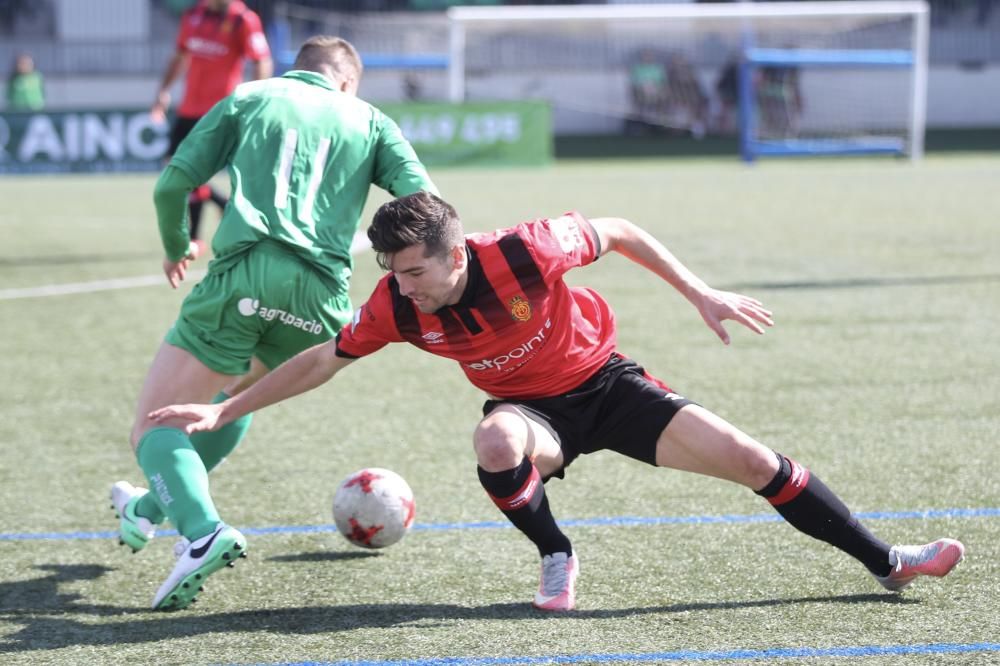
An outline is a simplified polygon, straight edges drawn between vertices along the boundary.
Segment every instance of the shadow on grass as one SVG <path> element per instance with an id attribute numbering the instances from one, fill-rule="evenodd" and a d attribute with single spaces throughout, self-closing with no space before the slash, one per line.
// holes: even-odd
<path id="1" fill-rule="evenodd" d="M 86 564 L 48 564 L 34 566 L 35 569 L 52 572 L 50 575 L 26 581 L 6 582 L 0 583 L 0 619 L 22 616 L 30 617 L 37 614 L 58 613 L 80 613 L 90 615 L 119 615 L 133 611 L 133 608 L 86 604 L 79 603 L 84 597 L 78 593 L 62 593 L 59 588 L 61 584 L 78 581 L 94 580 L 113 570 L 102 565 Z"/>
<path id="2" fill-rule="evenodd" d="M 718 287 L 725 290 L 740 291 L 755 289 L 768 290 L 850 289 L 855 288 L 956 284 L 1000 281 L 1000 274 L 979 274 L 977 275 L 956 275 L 893 277 L 850 278 L 827 280 L 758 282 L 748 282 Z"/>
<path id="3" fill-rule="evenodd" d="M 319 562 L 340 561 L 362 559 L 381 556 L 381 553 L 373 551 L 362 551 L 317 551 L 286 555 L 281 555 L 267 558 L 267 561 L 278 562 Z"/>
<path id="4" fill-rule="evenodd" d="M 43 605 L 10 603 L 5 594 L 16 586 L 21 597 L 35 597 L 36 593 L 52 593 L 57 582 L 81 579 L 82 574 L 95 578 L 107 571 L 105 567 L 82 565 L 60 568 L 54 576 L 26 583 L 5 584 L 0 596 L 0 621 L 21 625 L 21 629 L 8 635 L 0 645 L 0 654 L 88 646 L 92 647 L 152 643 L 208 634 L 262 632 L 290 635 L 326 634 L 368 628 L 381 629 L 404 625 L 419 627 L 438 626 L 460 621 L 525 620 L 557 621 L 562 620 L 612 619 L 648 615 L 665 615 L 695 611 L 720 611 L 748 608 L 824 603 L 864 604 L 917 604 L 918 600 L 887 594 L 868 594 L 706 603 L 695 603 L 615 609 L 581 610 L 555 615 L 537 611 L 525 602 L 472 606 L 448 604 L 366 604 L 335 606 L 314 606 L 206 614 L 193 609 L 166 614 L 136 609 L 117 609 L 76 604 L 80 595 L 57 595 L 54 601 Z M 123 621 L 83 622 L 71 616 L 81 614 L 110 615 L 112 610 L 117 614 L 130 614 L 134 618 Z"/>

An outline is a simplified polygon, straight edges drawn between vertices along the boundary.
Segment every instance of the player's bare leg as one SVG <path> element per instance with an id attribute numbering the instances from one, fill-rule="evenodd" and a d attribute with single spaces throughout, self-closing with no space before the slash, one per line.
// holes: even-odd
<path id="1" fill-rule="evenodd" d="M 532 605 L 542 610 L 553 611 L 571 610 L 575 605 L 575 582 L 579 572 L 579 562 L 568 539 L 559 529 L 549 508 L 542 479 L 559 469 L 563 463 L 562 451 L 550 432 L 512 405 L 500 405 L 481 421 L 474 434 L 474 445 L 479 466 L 480 481 L 490 497 L 512 523 L 536 545 L 542 558 L 539 588 Z"/>
<path id="2" fill-rule="evenodd" d="M 196 433 L 189 437 L 209 473 L 226 459 L 244 438 L 253 420 L 253 414 L 246 414 L 216 430 Z M 268 368 L 255 358 L 252 358 L 249 372 L 230 381 L 210 402 L 216 403 L 221 402 L 245 390 L 251 386 L 268 372 Z"/>
<path id="3" fill-rule="evenodd" d="M 208 402 L 224 387 L 235 380 L 232 376 L 216 372 L 207 367 L 188 351 L 164 342 L 154 358 L 139 396 L 130 440 L 134 451 L 142 438 L 150 429 L 163 426 L 148 419 L 149 412 L 168 405 L 196 402 Z"/>
<path id="4" fill-rule="evenodd" d="M 264 364 L 255 357 L 251 358 L 251 366 L 249 372 L 232 380 L 223 388 L 223 392 L 230 396 L 234 396 L 250 387 L 266 374 L 270 370 Z"/>
<path id="5" fill-rule="evenodd" d="M 183 546 L 174 568 L 154 598 L 153 607 L 159 609 L 183 608 L 194 600 L 205 578 L 245 554 L 246 540 L 238 531 L 222 523 L 209 493 L 207 470 L 190 439 L 177 424 L 155 424 L 146 415 L 154 409 L 179 402 L 207 402 L 234 378 L 209 369 L 190 353 L 164 342 L 154 359 L 139 398 L 131 439 L 138 461 L 150 483 L 150 495 L 181 533 Z"/>
<path id="6" fill-rule="evenodd" d="M 208 369 L 190 353 L 164 342 L 154 359 L 139 398 L 134 424 L 130 439 L 133 451 L 145 432 L 153 427 L 145 416 L 157 405 L 170 404 L 178 396 L 200 400 L 216 385 L 230 379 Z M 111 488 L 111 503 L 119 520 L 119 543 L 128 546 L 135 552 L 142 550 L 155 535 L 156 526 L 165 519 L 162 507 L 155 494 L 150 495 L 144 487 L 136 487 L 126 481 L 118 481 Z"/>
<path id="7" fill-rule="evenodd" d="M 890 546 L 878 539 L 854 517 L 844 503 L 815 475 L 795 461 L 772 451 L 716 415 L 697 405 L 687 405 L 676 414 L 659 438 L 656 455 L 658 465 L 712 476 L 740 483 L 766 498 L 790 524 L 804 533 L 831 544 L 861 561 L 883 586 L 891 590 L 900 590 L 919 575 L 944 576 L 963 558 L 963 544 L 951 539 L 944 539 L 922 546 Z"/>
<path id="8" fill-rule="evenodd" d="M 546 477 L 560 468 L 563 463 L 562 450 L 549 431 L 537 422 L 526 417 L 521 410 L 512 405 L 500 405 L 480 421 L 474 434 L 474 447 L 479 465 L 489 472 L 496 472 L 511 468 L 518 464 L 526 457 L 534 463 L 541 476 Z"/>
<path id="9" fill-rule="evenodd" d="M 120 520 L 120 542 L 138 552 L 154 537 L 156 528 L 165 518 L 155 495 L 148 495 L 145 488 L 133 486 L 126 481 L 119 481 L 113 485 L 111 493 L 112 506 Z M 190 438 L 207 471 L 211 472 L 233 451 L 246 434 L 252 420 L 252 414 L 247 414 L 215 431 L 193 434 Z M 246 389 L 268 372 L 268 368 L 255 358 L 251 362 L 251 369 L 247 374 L 236 378 L 225 376 L 229 382 L 223 390 L 215 395 L 211 402 L 219 402 Z M 147 411 L 145 405 L 157 403 L 161 388 L 153 383 L 144 394 L 151 398 L 141 398 L 135 422 L 143 432 L 149 428 L 141 425 Z M 172 350 L 178 349 L 166 344 L 169 349 L 161 350 L 154 362 L 154 368 L 159 364 L 166 366 L 177 361 Z M 187 353 L 188 358 L 180 358 L 182 367 L 196 360 Z M 170 379 L 172 375 L 156 371 L 155 377 L 166 377 Z M 193 373 L 199 373 L 198 364 L 191 366 Z M 147 384 L 154 382 L 152 369 Z M 209 381 L 216 382 L 214 376 Z"/>
<path id="10" fill-rule="evenodd" d="M 772 451 L 721 418 L 700 406 L 692 404 L 684 407 L 675 415 L 661 435 L 657 444 L 656 465 L 712 476 L 741 484 L 755 490 L 762 488 L 773 478 L 778 469 L 778 461 Z"/>

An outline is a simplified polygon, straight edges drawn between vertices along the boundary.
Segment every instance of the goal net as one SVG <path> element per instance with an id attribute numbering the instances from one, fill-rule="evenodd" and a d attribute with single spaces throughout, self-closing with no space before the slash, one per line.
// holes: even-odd
<path id="1" fill-rule="evenodd" d="M 366 100 L 376 102 L 425 101 L 441 101 L 447 98 L 448 23 L 442 12 L 352 12 L 334 9 L 339 3 L 328 3 L 332 8 L 302 7 L 293 2 L 279 2 L 274 5 L 271 39 L 276 65 L 281 72 L 291 67 L 298 49 L 307 38 L 320 34 L 335 35 L 347 39 L 359 50 L 364 66 L 360 93 Z"/>
<path id="2" fill-rule="evenodd" d="M 561 134 L 684 133 L 699 137 L 709 134 L 739 134 L 744 159 L 751 160 L 764 155 L 893 153 L 919 157 L 923 150 L 926 101 L 928 10 L 924 0 L 892 2 L 849 1 L 699 4 L 455 7 L 450 9 L 448 92 L 451 101 L 542 98 L 551 103 L 555 130 Z"/>

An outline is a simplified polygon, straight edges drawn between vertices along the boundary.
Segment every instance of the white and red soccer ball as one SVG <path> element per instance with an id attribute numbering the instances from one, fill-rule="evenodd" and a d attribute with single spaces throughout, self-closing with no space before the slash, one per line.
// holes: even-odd
<path id="1" fill-rule="evenodd" d="M 333 517 L 338 531 L 352 544 L 366 548 L 383 548 L 394 544 L 403 538 L 413 523 L 415 515 L 415 502 L 412 490 L 403 478 L 390 470 L 379 468 L 366 468 L 349 475 L 339 486 L 333 501 Z"/>

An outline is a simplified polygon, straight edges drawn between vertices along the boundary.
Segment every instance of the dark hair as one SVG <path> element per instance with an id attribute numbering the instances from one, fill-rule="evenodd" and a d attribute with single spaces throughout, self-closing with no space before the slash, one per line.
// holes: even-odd
<path id="1" fill-rule="evenodd" d="M 359 82 L 363 69 L 361 58 L 354 46 L 349 42 L 339 37 L 323 35 L 318 35 L 310 38 L 304 42 L 299 51 L 293 65 L 293 69 L 321 72 L 327 68 L 340 82 L 352 78 Z"/>
<path id="2" fill-rule="evenodd" d="M 367 234 L 377 255 L 377 261 L 382 268 L 390 271 L 389 256 L 410 247 L 423 243 L 425 247 L 425 257 L 444 256 L 454 247 L 463 243 L 464 235 L 461 222 L 454 208 L 442 199 L 426 191 L 421 191 L 383 204 L 375 213 Z"/>

